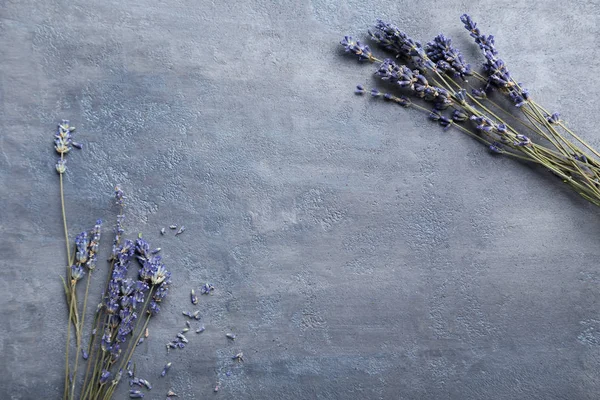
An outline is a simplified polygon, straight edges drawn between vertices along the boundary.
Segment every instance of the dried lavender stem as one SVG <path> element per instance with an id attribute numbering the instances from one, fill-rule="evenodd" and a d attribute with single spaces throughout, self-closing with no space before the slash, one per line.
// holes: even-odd
<path id="1" fill-rule="evenodd" d="M 70 302 L 69 300 L 69 314 L 67 330 L 67 342 L 65 354 L 65 365 L 66 363 L 65 372 L 65 387 L 63 397 L 63 399 L 67 400 L 69 395 L 69 349 L 71 329 L 71 323 L 73 307 L 72 297 Z M 71 287 L 74 288 L 74 283 L 71 283 Z M 62 179 L 62 173 L 61 176 Z"/>
<path id="2" fill-rule="evenodd" d="M 63 222 L 65 236 L 65 240 L 67 252 L 67 260 L 70 266 L 71 259 L 70 248 L 68 233 L 66 214 L 64 197 L 63 178 L 63 174 L 59 174 L 60 188 L 61 205 Z M 64 161 L 64 156 L 61 152 L 61 161 Z"/>
<path id="3" fill-rule="evenodd" d="M 59 174 L 60 188 L 61 206 L 64 230 L 65 236 L 65 240 L 67 252 L 67 262 L 70 263 L 71 257 L 70 252 L 70 248 L 66 216 L 64 196 L 63 173 Z M 69 306 L 69 315 L 67 327 L 68 332 L 67 335 L 66 351 L 65 364 L 65 389 L 63 397 L 66 399 L 68 395 L 69 365 L 69 358 L 68 358 L 70 343 L 71 320 L 72 318 L 72 302 L 68 300 Z M 68 272 L 67 275 L 69 281 L 70 279 L 70 264 L 66 267 Z M 64 161 L 64 156 L 61 152 L 61 162 Z"/>
<path id="4" fill-rule="evenodd" d="M 93 270 L 89 268 L 87 278 L 86 287 L 82 309 L 82 316 L 80 326 L 80 332 L 84 331 L 83 330 L 85 317 L 86 312 L 89 289 L 91 277 Z M 71 394 L 71 399 L 73 399 L 75 391 L 75 384 L 76 380 L 75 377 L 77 372 L 78 366 L 79 354 L 81 347 L 81 333 L 80 334 L 77 340 L 77 344 L 75 364 L 73 374 L 74 378 L 72 383 Z"/>

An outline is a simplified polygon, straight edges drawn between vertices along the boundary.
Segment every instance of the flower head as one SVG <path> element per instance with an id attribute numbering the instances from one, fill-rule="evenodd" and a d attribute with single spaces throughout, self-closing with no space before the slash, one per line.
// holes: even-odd
<path id="1" fill-rule="evenodd" d="M 109 379 L 111 375 L 111 374 L 108 370 L 104 369 L 103 369 L 100 376 L 100 384 L 105 384 Z"/>
<path id="2" fill-rule="evenodd" d="M 71 279 L 76 282 L 82 278 L 85 274 L 84 268 L 80 266 L 82 265 L 72 265 L 71 268 Z"/>
<path id="3" fill-rule="evenodd" d="M 81 264 L 85 263 L 88 259 L 89 255 L 89 247 L 88 249 L 89 242 L 88 233 L 84 231 L 75 237 L 75 244 L 77 248 L 76 255 L 76 259 L 77 263 Z"/>
<path id="4" fill-rule="evenodd" d="M 359 40 L 355 40 L 350 36 L 345 36 L 340 43 L 344 48 L 346 53 L 351 53 L 358 56 L 358 60 L 361 61 L 367 60 L 372 61 L 376 60 L 372 53 L 370 47 L 367 45 L 363 45 Z"/>
<path id="5" fill-rule="evenodd" d="M 441 34 L 436 36 L 433 41 L 427 43 L 426 53 L 430 60 L 435 63 L 438 68 L 442 71 L 458 77 L 465 78 L 465 76 L 472 74 L 471 67 L 468 63 L 465 62 L 462 55 L 458 49 L 451 47 L 451 39 Z"/>

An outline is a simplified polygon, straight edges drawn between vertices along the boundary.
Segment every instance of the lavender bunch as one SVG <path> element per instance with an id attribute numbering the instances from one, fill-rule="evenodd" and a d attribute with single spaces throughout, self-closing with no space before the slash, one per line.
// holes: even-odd
<path id="1" fill-rule="evenodd" d="M 393 84 L 402 94 L 384 93 L 376 89 L 370 90 L 370 94 L 406 108 L 410 107 L 425 112 L 430 119 L 447 129 L 452 127 L 458 129 L 486 145 L 493 152 L 542 165 L 560 178 L 590 202 L 600 206 L 600 154 L 566 127 L 557 113 L 551 113 L 536 103 L 527 89 L 513 79 L 505 63 L 499 56 L 494 37 L 483 35 L 469 15 L 463 14 L 460 19 L 484 54 L 483 73 L 473 71 L 458 49 L 453 48 L 451 39 L 441 33 L 424 47 L 393 24 L 380 20 L 368 32 L 371 39 L 383 50 L 403 63 L 399 64 L 392 58 L 381 59 L 374 55 L 370 48 L 346 37 L 340 42 L 347 53 L 357 56 L 359 60 L 378 63 L 375 73 L 375 77 Z M 495 90 L 511 101 L 518 115 L 493 101 L 491 94 Z M 466 80 L 469 75 L 484 86 L 475 88 Z M 369 92 L 359 84 L 354 92 L 360 95 Z M 430 103 L 430 107 L 411 101 L 410 97 Z"/>
<path id="2" fill-rule="evenodd" d="M 124 209 L 126 196 L 119 187 L 115 187 L 115 200 L 119 210 L 117 217 L 106 286 L 94 315 L 93 328 L 87 348 L 82 349 L 82 339 L 90 284 L 93 272 L 96 268 L 103 221 L 98 219 L 93 228 L 82 232 L 75 237 L 73 248 L 69 238 L 64 197 L 63 176 L 66 172 L 65 156 L 73 147 L 81 149 L 82 145 L 73 141 L 72 134 L 75 128 L 70 126 L 68 121 L 63 120 L 54 136 L 54 148 L 61 155 L 55 167 L 59 175 L 61 203 L 67 255 L 66 277 L 63 281 L 69 315 L 65 356 L 65 382 L 63 399 L 74 399 L 76 386 L 80 352 L 81 358 L 87 362 L 80 398 L 91 399 L 110 399 L 122 376 L 124 366 L 130 362 L 137 344 L 141 342 L 143 334 L 147 329 L 151 317 L 156 316 L 160 311 L 160 306 L 168 294 L 171 276 L 158 254 L 158 249 L 150 250 L 150 245 L 139 236 L 135 242 L 124 238 Z M 77 284 L 86 279 L 83 306 L 79 309 Z M 69 354 L 72 330 L 76 341 L 76 349 L 73 366 Z M 135 260 L 138 268 L 134 273 L 130 271 Z"/>
<path id="3" fill-rule="evenodd" d="M 124 367 L 129 364 L 137 345 L 143 340 L 142 336 L 147 328 L 151 317 L 156 316 L 160 310 L 160 304 L 167 295 L 171 281 L 171 274 L 166 268 L 156 250 L 150 250 L 150 244 L 139 236 L 135 242 L 126 239 L 122 241 L 124 216 L 121 211 L 117 218 L 115 233 L 111 255 L 112 268 L 105 292 L 98 310 L 95 330 L 102 329 L 102 335 L 97 343 L 93 333 L 89 347 L 92 354 L 82 389 L 82 398 L 111 398 L 122 377 Z M 114 193 L 118 205 L 123 208 L 125 196 L 119 187 Z M 138 269 L 131 278 L 132 261 L 137 260 Z"/>

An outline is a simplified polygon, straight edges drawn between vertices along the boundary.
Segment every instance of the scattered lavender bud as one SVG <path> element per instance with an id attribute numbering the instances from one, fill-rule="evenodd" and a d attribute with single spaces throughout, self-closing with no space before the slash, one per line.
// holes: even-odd
<path id="1" fill-rule="evenodd" d="M 230 371 L 229 369 L 226 373 L 226 376 L 229 377 L 232 375 L 231 369 Z"/>
<path id="2" fill-rule="evenodd" d="M 365 93 L 365 90 L 363 86 L 359 84 L 360 85 L 357 85 L 355 90 L 355 94 L 361 95 Z"/>
<path id="3" fill-rule="evenodd" d="M 169 228 L 175 230 L 173 229 L 177 229 L 177 225 L 175 223 L 174 225 L 170 225 Z"/>
<path id="4" fill-rule="evenodd" d="M 238 353 L 232 357 L 233 360 L 237 360 L 239 362 L 243 362 L 243 352 L 240 352 Z"/>
<path id="5" fill-rule="evenodd" d="M 189 320 L 186 320 L 186 325 L 189 329 L 191 326 L 191 324 Z"/>
<path id="6" fill-rule="evenodd" d="M 203 324 L 202 326 L 198 328 L 195 332 L 197 333 L 201 333 L 205 331 L 205 328 Z"/>
<path id="7" fill-rule="evenodd" d="M 228 333 L 225 335 L 228 339 L 235 340 L 236 337 L 235 334 L 231 333 Z"/>
<path id="8" fill-rule="evenodd" d="M 161 235 L 165 235 L 166 231 L 164 227 L 160 230 Z"/>
<path id="9" fill-rule="evenodd" d="M 186 316 L 190 318 L 194 318 L 193 314 L 188 311 L 184 311 L 182 312 L 184 316 Z"/>
<path id="10" fill-rule="evenodd" d="M 159 253 L 162 249 L 159 247 L 151 251 L 152 256 L 153 255 Z"/>
<path id="11" fill-rule="evenodd" d="M 132 387 L 134 385 L 142 386 L 139 379 L 138 378 L 134 378 L 129 380 L 129 386 Z"/>
<path id="12" fill-rule="evenodd" d="M 180 349 L 186 348 L 185 347 L 185 343 L 181 342 L 177 342 L 176 344 L 175 342 L 176 347 Z"/>
<path id="13" fill-rule="evenodd" d="M 195 293 L 195 290 L 193 289 L 191 289 L 191 303 L 194 305 L 198 304 L 198 298 Z"/>
<path id="14" fill-rule="evenodd" d="M 185 226 L 181 226 L 179 230 L 176 232 L 175 236 L 182 234 L 185 230 Z"/>
<path id="15" fill-rule="evenodd" d="M 84 350 L 86 349 L 82 349 L 82 356 L 84 360 L 87 360 L 89 356 L 87 352 L 87 351 Z"/>
<path id="16" fill-rule="evenodd" d="M 188 339 L 181 333 L 178 333 L 177 336 L 181 341 L 182 343 L 186 343 L 186 344 L 188 343 Z"/>
<path id="17" fill-rule="evenodd" d="M 189 331 L 189 328 L 187 327 L 185 328 L 183 328 L 181 333 L 185 333 Z"/>
<path id="18" fill-rule="evenodd" d="M 144 337 L 140 337 L 139 341 L 137 342 L 137 346 L 138 346 L 144 342 Z"/>
<path id="19" fill-rule="evenodd" d="M 205 283 L 201 288 L 201 294 L 206 295 L 211 294 L 215 289 L 213 285 L 209 283 Z"/>
<path id="20" fill-rule="evenodd" d="M 167 397 L 178 397 L 178 396 L 173 390 L 169 390 L 167 393 Z"/>
<path id="21" fill-rule="evenodd" d="M 149 390 L 153 389 L 150 383 L 150 382 L 144 379 L 139 379 L 139 381 L 140 385 L 145 387 Z"/>
<path id="22" fill-rule="evenodd" d="M 143 398 L 144 396 L 144 394 L 138 390 L 130 390 L 129 393 L 130 398 Z"/>
<path id="23" fill-rule="evenodd" d="M 166 364 L 162 372 L 161 371 L 161 376 L 164 377 L 170 368 L 172 364 L 171 362 L 170 362 Z"/>
<path id="24" fill-rule="evenodd" d="M 193 318 L 197 320 L 200 320 L 201 319 L 200 315 L 200 311 L 198 310 L 193 313 Z"/>

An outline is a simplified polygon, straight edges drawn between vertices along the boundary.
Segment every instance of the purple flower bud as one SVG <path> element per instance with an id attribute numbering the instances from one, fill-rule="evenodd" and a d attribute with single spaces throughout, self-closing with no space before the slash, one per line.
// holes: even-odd
<path id="1" fill-rule="evenodd" d="M 161 371 L 161 376 L 164 377 L 170 368 L 172 364 L 170 361 L 169 363 L 167 363 L 164 367 L 162 373 Z"/>
<path id="2" fill-rule="evenodd" d="M 111 374 L 110 372 L 104 369 L 103 369 L 100 376 L 100 381 L 99 379 L 100 384 L 105 384 L 108 380 L 110 378 Z"/>
<path id="3" fill-rule="evenodd" d="M 130 390 L 129 393 L 130 398 L 143 398 L 144 396 L 144 394 L 138 390 Z"/>

